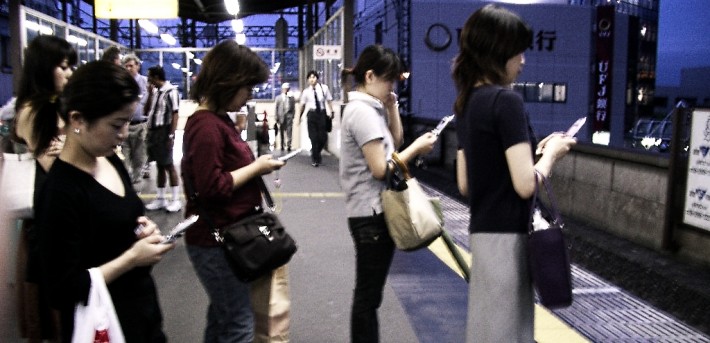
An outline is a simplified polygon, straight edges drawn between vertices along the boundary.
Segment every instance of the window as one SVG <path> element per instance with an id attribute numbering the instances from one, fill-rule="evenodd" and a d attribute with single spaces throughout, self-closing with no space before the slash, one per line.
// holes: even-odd
<path id="1" fill-rule="evenodd" d="M 556 103 L 566 103 L 567 85 L 564 83 L 534 82 L 523 82 L 513 84 L 513 89 L 522 95 L 524 101 L 527 102 Z"/>

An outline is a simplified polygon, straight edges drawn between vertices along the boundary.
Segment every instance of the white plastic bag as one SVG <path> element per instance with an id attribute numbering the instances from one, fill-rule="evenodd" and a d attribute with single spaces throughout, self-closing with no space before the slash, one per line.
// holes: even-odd
<path id="1" fill-rule="evenodd" d="M 5 208 L 13 217 L 20 218 L 33 218 L 33 204 L 36 162 L 31 153 L 19 154 L 4 153 L 1 178 L 0 183 L 0 192 L 2 195 Z"/>
<path id="2" fill-rule="evenodd" d="M 91 278 L 91 285 L 87 304 L 85 307 L 81 302 L 76 305 L 74 317 L 74 326 L 72 338 L 72 343 L 125 343 L 125 339 L 120 324 L 116 315 L 113 303 L 101 271 L 97 268 L 91 268 L 89 271 Z"/>

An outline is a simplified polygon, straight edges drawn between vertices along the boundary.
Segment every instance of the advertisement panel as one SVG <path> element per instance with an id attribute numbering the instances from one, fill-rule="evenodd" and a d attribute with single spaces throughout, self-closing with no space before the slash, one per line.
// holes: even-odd
<path id="1" fill-rule="evenodd" d="M 710 109 L 696 109 L 693 113 L 692 118 L 690 142 L 689 146 L 688 169 L 683 220 L 684 223 L 706 230 L 710 231 L 710 183 Z"/>

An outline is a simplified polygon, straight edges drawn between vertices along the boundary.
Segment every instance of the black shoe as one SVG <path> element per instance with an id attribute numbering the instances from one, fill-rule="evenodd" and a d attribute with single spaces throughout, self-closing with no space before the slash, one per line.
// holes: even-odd
<path id="1" fill-rule="evenodd" d="M 287 152 L 291 152 L 292 151 L 291 147 L 288 147 L 287 150 Z"/>
<path id="2" fill-rule="evenodd" d="M 312 163 L 313 168 L 314 167 L 318 167 L 319 165 L 319 163 L 314 163 L 316 162 Z"/>

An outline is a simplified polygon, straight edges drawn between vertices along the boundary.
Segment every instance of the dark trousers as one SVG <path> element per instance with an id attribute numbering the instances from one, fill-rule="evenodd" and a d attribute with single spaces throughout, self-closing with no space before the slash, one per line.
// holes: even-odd
<path id="1" fill-rule="evenodd" d="M 318 115 L 315 110 L 308 111 L 308 118 L 307 122 L 308 132 L 312 147 L 311 150 L 311 154 L 312 162 L 320 164 L 322 161 L 321 153 L 327 142 L 326 117 L 325 111 L 321 111 Z"/>
<path id="2" fill-rule="evenodd" d="M 379 329 L 377 311 L 382 302 L 383 292 L 387 276 L 394 253 L 394 244 L 387 230 L 383 214 L 365 217 L 348 218 L 348 225 L 354 242 L 356 254 L 356 280 L 351 313 L 351 343 L 379 343 Z"/>
<path id="3" fill-rule="evenodd" d="M 283 119 L 279 124 L 280 136 L 280 142 L 281 150 L 284 150 L 284 148 L 291 149 L 292 145 L 292 133 L 293 115 L 286 115 Z"/>

